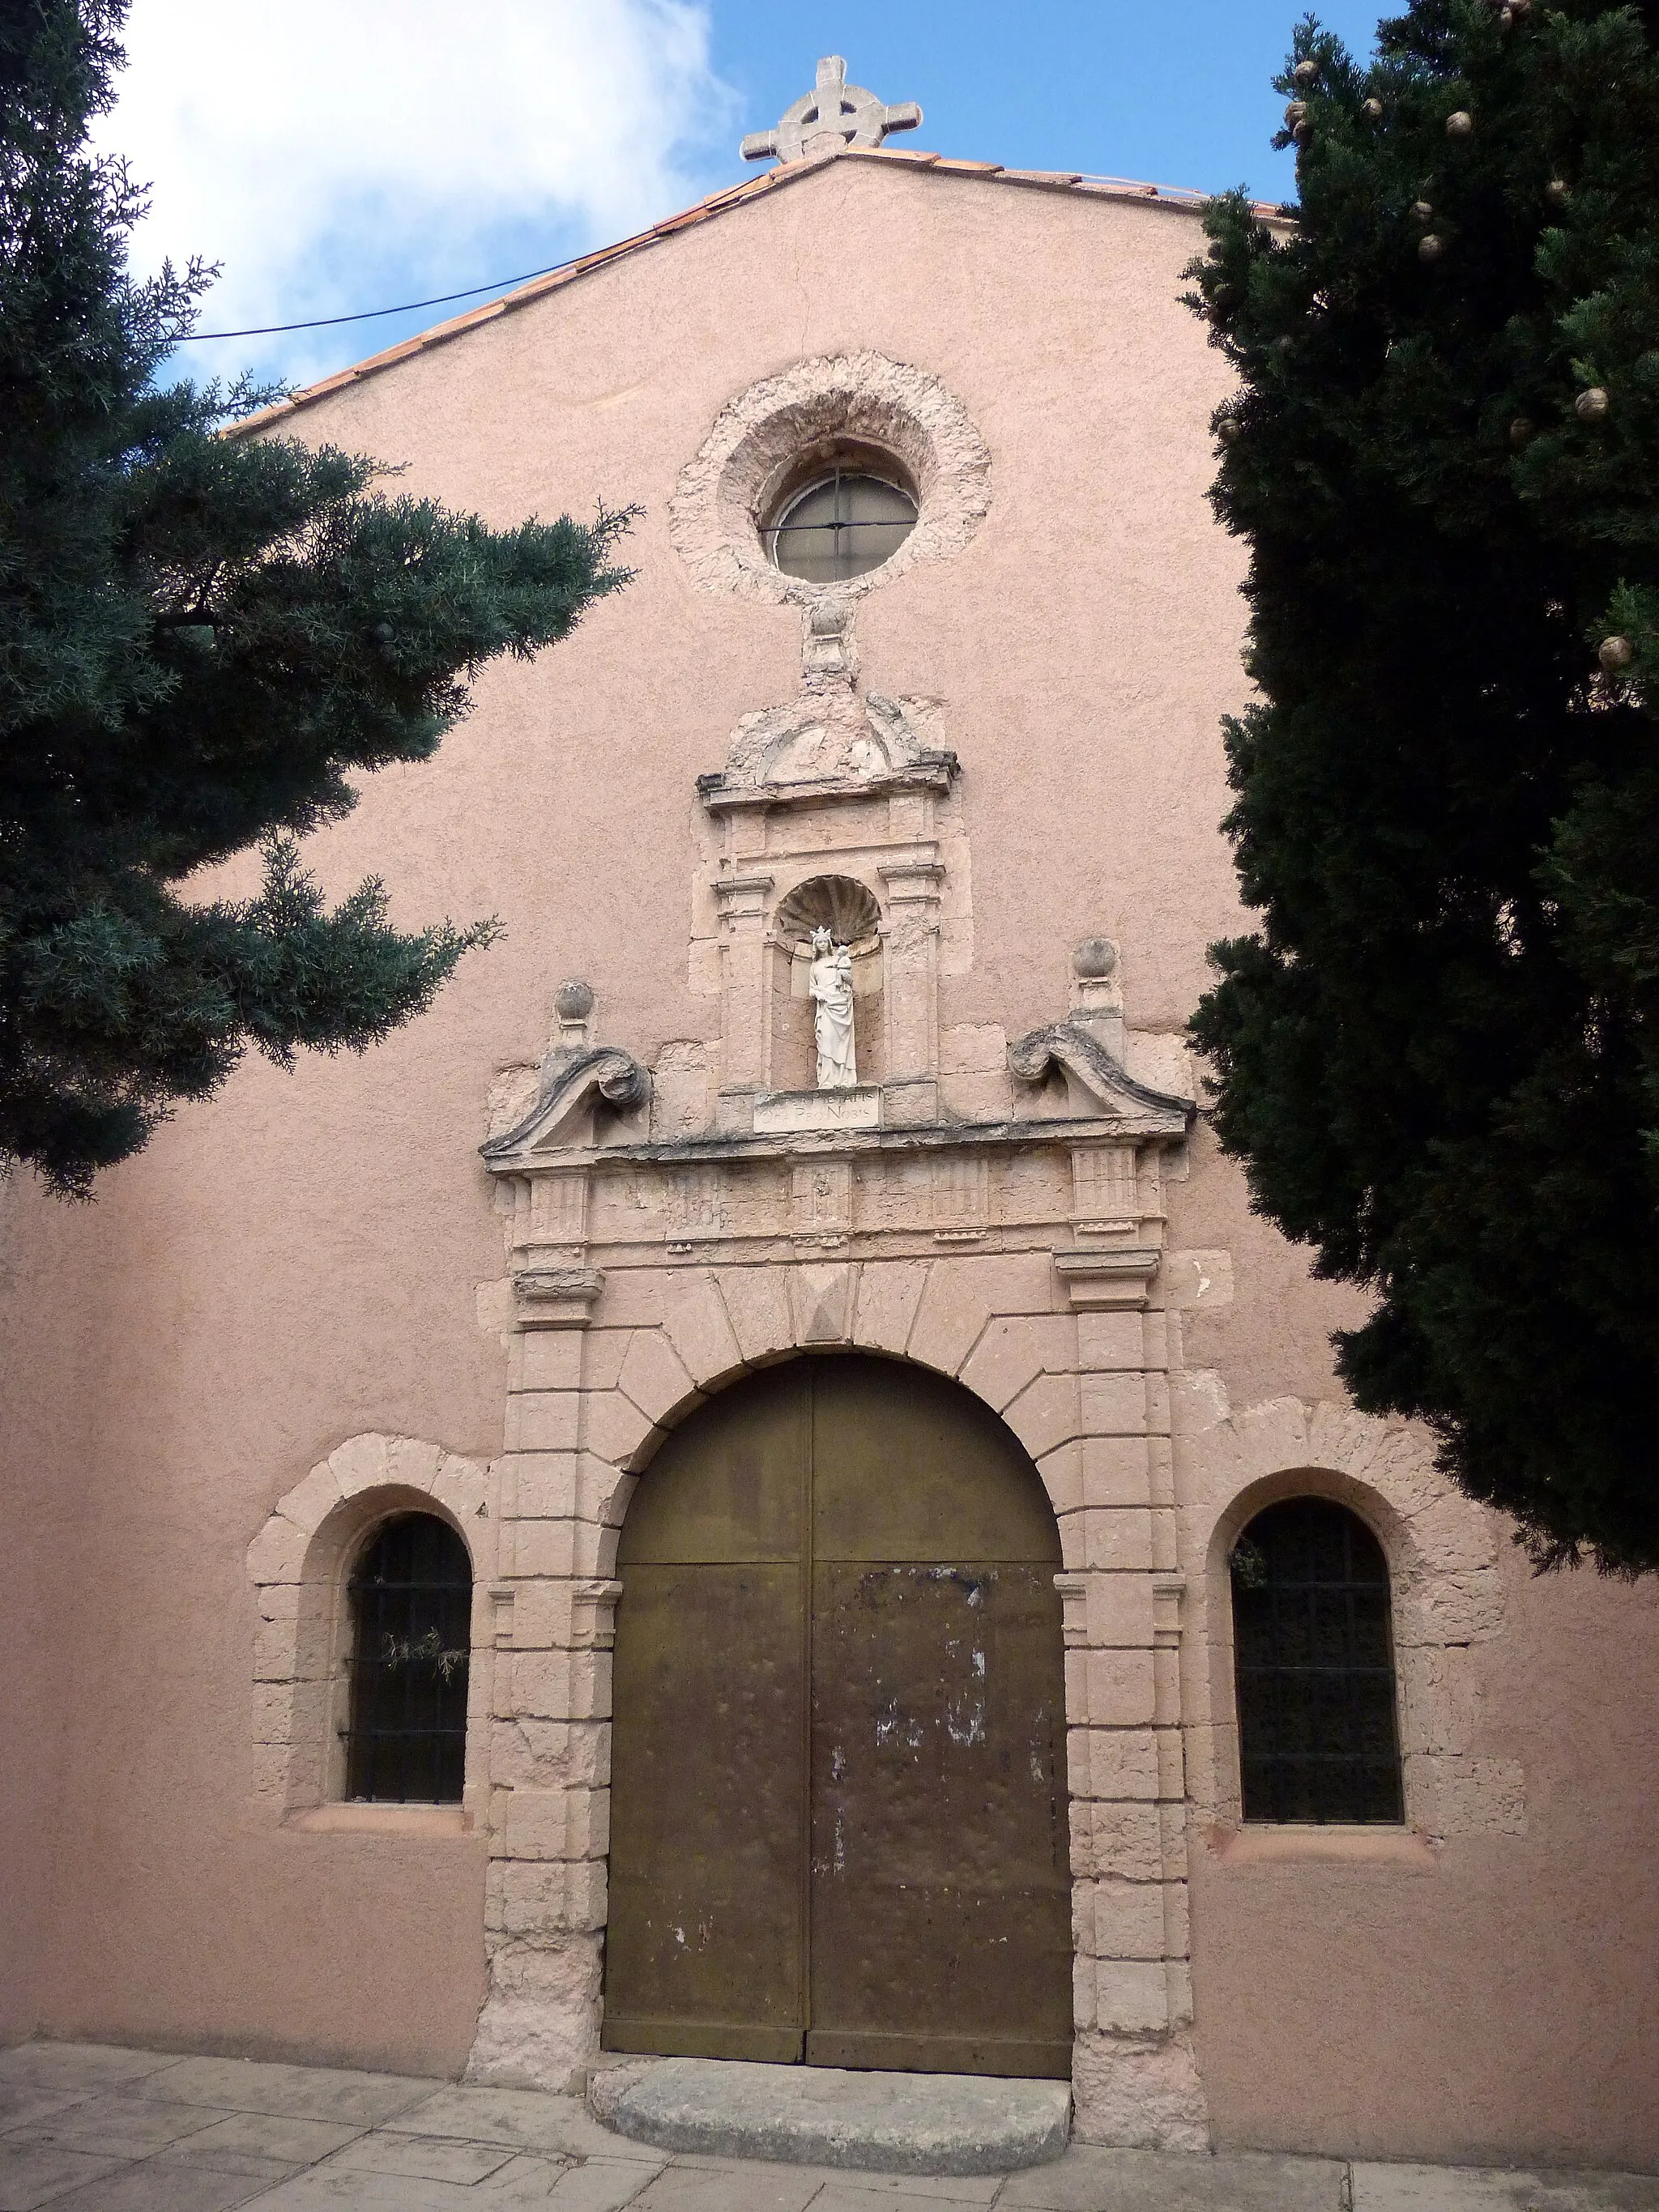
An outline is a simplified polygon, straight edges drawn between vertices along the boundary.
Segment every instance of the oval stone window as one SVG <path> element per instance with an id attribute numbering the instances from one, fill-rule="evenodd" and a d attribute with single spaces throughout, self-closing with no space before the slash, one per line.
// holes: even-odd
<path id="1" fill-rule="evenodd" d="M 781 499 L 762 535 L 774 563 L 782 573 L 813 582 L 836 583 L 865 574 L 889 560 L 908 536 L 917 520 L 917 503 L 910 491 L 892 476 L 879 474 L 861 457 L 816 472 Z"/>

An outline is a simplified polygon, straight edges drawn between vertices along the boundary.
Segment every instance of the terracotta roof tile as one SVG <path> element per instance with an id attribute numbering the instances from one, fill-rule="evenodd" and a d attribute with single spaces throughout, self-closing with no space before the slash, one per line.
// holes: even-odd
<path id="1" fill-rule="evenodd" d="M 546 295 L 605 266 L 823 167 L 822 160 L 784 164 L 710 195 L 699 204 L 623 240 L 586 254 L 488 303 L 438 325 L 305 388 L 228 428 L 225 435 L 236 436 L 256 431 L 314 401 Z M 1212 195 L 1132 180 L 1073 173 L 1010 169 L 997 164 L 951 157 L 922 150 L 884 147 L 878 149 L 846 148 L 828 159 L 874 161 L 979 180 L 1064 191 L 1091 198 L 1132 199 L 1189 214 L 1201 210 Z M 1282 219 L 1283 211 L 1274 204 L 1255 203 L 1255 214 L 1267 220 Z"/>

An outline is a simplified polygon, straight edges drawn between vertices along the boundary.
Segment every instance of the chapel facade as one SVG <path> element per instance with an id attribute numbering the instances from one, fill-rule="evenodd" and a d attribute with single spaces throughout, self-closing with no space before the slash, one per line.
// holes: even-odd
<path id="1" fill-rule="evenodd" d="M 247 427 L 405 462 L 404 483 L 492 521 L 637 502 L 629 585 L 535 665 L 493 668 L 434 763 L 369 779 L 354 816 L 313 841 L 331 890 L 380 872 L 406 918 L 501 916 L 429 1014 L 365 1057 L 243 1071 L 75 1210 L 5 1190 L 10 1468 L 0 1502 L 17 1652 L 5 1700 L 9 1887 L 0 2027 L 567 2087 L 614 2052 L 1070 2078 L 1078 2135 L 1108 2143 L 1656 2166 L 1659 1890 L 1649 1832 L 1659 1730 L 1659 1616 L 1650 1589 L 1529 1574 L 1506 1525 L 1446 1484 L 1420 1430 L 1358 1414 L 1334 1376 L 1328 1335 L 1362 1310 L 1258 1219 L 1210 1131 L 1184 1033 L 1212 941 L 1239 927 L 1219 721 L 1243 703 L 1241 557 L 1204 502 L 1226 370 L 1178 299 L 1201 236 L 1194 195 L 946 159 L 883 143 L 921 118 L 849 85 L 835 61 L 751 155 L 775 166 L 667 223 L 313 387 Z"/>

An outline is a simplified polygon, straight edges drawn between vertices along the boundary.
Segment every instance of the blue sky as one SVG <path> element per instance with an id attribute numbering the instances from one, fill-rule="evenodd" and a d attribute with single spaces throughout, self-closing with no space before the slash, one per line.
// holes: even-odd
<path id="1" fill-rule="evenodd" d="M 843 53 L 850 77 L 889 101 L 919 100 L 927 119 L 905 143 L 959 155 L 1218 190 L 1237 183 L 1275 200 L 1293 191 L 1291 161 L 1269 146 L 1283 101 L 1270 88 L 1298 12 L 1280 0 L 1024 0 L 1017 7 L 957 0 L 134 0 L 122 99 L 100 135 L 155 185 L 154 208 L 134 250 L 139 266 L 202 251 L 224 267 L 201 322 L 210 331 L 343 313 L 510 277 L 592 249 L 750 173 L 736 152 L 743 131 L 766 127 L 810 85 L 818 54 Z M 296 383 L 319 377 L 442 319 L 451 308 L 181 350 L 187 372 L 222 374 L 240 368 Z M 1375 5 L 1332 0 L 1322 19 L 1363 53 L 1375 34 Z"/>

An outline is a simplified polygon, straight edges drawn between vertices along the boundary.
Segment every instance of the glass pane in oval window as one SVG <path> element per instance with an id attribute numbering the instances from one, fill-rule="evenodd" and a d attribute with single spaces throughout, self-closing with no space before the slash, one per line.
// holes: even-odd
<path id="1" fill-rule="evenodd" d="M 917 517 L 915 501 L 902 489 L 871 475 L 838 473 L 809 488 L 789 504 L 767 533 L 775 565 L 784 573 L 811 581 L 835 582 L 864 574 L 887 561 L 908 536 Z"/>

